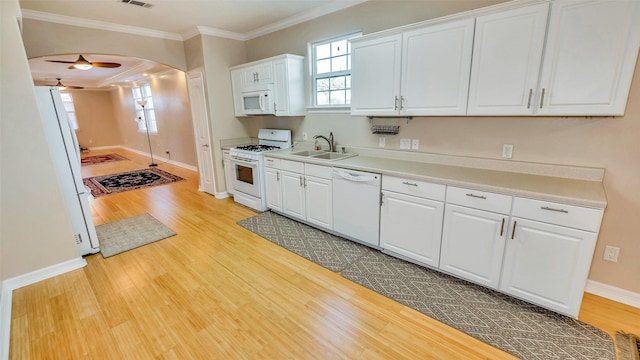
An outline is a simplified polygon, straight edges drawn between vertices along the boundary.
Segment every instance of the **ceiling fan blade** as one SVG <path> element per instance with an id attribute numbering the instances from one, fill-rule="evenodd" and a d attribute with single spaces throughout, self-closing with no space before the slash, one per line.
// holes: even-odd
<path id="1" fill-rule="evenodd" d="M 108 62 L 92 62 L 91 64 L 95 67 L 112 68 L 116 68 L 121 66 L 122 65 L 118 63 Z"/>
<path id="2" fill-rule="evenodd" d="M 73 61 L 69 61 L 53 60 L 46 60 L 44 61 L 58 63 L 72 64 L 75 62 Z"/>

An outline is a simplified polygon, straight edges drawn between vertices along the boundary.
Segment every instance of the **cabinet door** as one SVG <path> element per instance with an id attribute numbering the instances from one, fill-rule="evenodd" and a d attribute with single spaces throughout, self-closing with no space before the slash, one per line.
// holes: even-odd
<path id="1" fill-rule="evenodd" d="M 305 177 L 301 174 L 287 171 L 281 171 L 282 191 L 282 212 L 293 217 L 305 220 L 306 216 L 305 211 L 305 195 L 303 183 Z"/>
<path id="2" fill-rule="evenodd" d="M 324 179 L 307 175 L 304 181 L 306 193 L 306 220 L 310 223 L 328 229 L 332 229 L 333 227 L 332 185 L 332 181 L 328 179 Z"/>
<path id="3" fill-rule="evenodd" d="M 510 232 L 507 242 L 500 289 L 505 292 L 518 297 L 570 316 L 577 317 L 579 311 L 597 237 L 596 233 L 590 232 L 518 218 L 513 218 L 510 225 Z"/>
<path id="4" fill-rule="evenodd" d="M 281 179 L 280 170 L 271 168 L 265 168 L 265 186 L 267 206 L 270 209 L 277 211 L 282 211 L 282 200 Z"/>
<path id="5" fill-rule="evenodd" d="M 383 190 L 383 203 L 381 208 L 380 231 L 380 245 L 384 249 L 411 259 L 422 264 L 437 267 L 439 263 L 442 224 L 443 216 L 443 202 L 435 201 L 406 195 Z"/>
<path id="6" fill-rule="evenodd" d="M 273 71 L 273 66 L 272 61 L 264 61 L 266 62 L 253 65 L 242 69 L 243 79 L 243 91 L 251 91 L 261 87 L 262 86 L 268 84 L 273 84 L 274 80 Z"/>
<path id="7" fill-rule="evenodd" d="M 446 204 L 445 208 L 444 223 L 440 261 L 440 269 L 485 286 L 497 289 L 499 285 L 508 221 L 508 215 L 493 213 L 450 204 Z"/>
<path id="8" fill-rule="evenodd" d="M 403 33 L 401 91 L 401 113 L 405 115 L 462 115 L 466 113 L 474 29 L 474 19 L 464 19 L 443 24 L 430 26 L 424 28 Z"/>
<path id="9" fill-rule="evenodd" d="M 242 69 L 231 70 L 232 89 L 234 105 L 234 112 L 236 117 L 244 117 L 243 111 L 241 93 L 244 88 L 244 73 Z"/>
<path id="10" fill-rule="evenodd" d="M 548 37 L 542 69 L 540 87 L 545 90 L 542 101 L 537 103 L 537 114 L 554 115 L 623 115 L 634 70 L 640 41 L 640 2 L 636 0 L 621 1 L 571 0 L 553 2 L 549 23 Z"/>
<path id="11" fill-rule="evenodd" d="M 476 21 L 476 25 L 467 115 L 531 115 L 535 106 L 537 85 L 543 49 L 549 4 L 540 4 L 478 17 Z"/>
<path id="12" fill-rule="evenodd" d="M 401 55 L 401 34 L 386 37 L 352 43 L 352 84 L 351 115 L 397 115 L 399 110 Z"/>

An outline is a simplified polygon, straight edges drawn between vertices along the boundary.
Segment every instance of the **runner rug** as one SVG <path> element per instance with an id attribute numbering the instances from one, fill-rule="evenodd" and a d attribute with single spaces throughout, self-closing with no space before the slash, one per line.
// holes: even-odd
<path id="1" fill-rule="evenodd" d="M 91 165 L 109 162 L 119 161 L 124 160 L 129 160 L 124 157 L 114 153 L 110 154 L 98 155 L 82 157 L 81 160 L 81 166 Z"/>
<path id="2" fill-rule="evenodd" d="M 616 344 L 619 351 L 618 356 L 618 360 L 640 360 L 640 337 L 636 335 L 618 331 L 616 334 Z"/>
<path id="3" fill-rule="evenodd" d="M 173 182 L 185 180 L 185 179 L 162 170 L 155 168 L 149 168 L 145 169 L 137 170 L 127 172 L 107 175 L 84 178 L 83 183 L 90 188 L 92 195 L 95 197 L 132 190 L 168 184 Z"/>
<path id="4" fill-rule="evenodd" d="M 146 213 L 140 215 L 108 223 L 96 226 L 96 231 L 100 246 L 100 251 L 104 258 L 112 256 L 176 235 L 175 232 L 150 215 Z"/>
<path id="5" fill-rule="evenodd" d="M 327 234 L 322 236 L 317 234 L 319 230 L 270 212 L 265 212 L 240 221 L 239 225 L 291 251 L 334 271 L 339 271 L 342 276 L 401 303 L 463 332 L 525 360 L 570 359 L 616 359 L 612 338 L 605 332 L 575 319 L 561 315 L 475 284 L 411 263 L 396 258 L 357 243 Z M 342 261 L 338 267 L 327 266 L 325 260 L 342 257 Z M 350 257 L 337 253 L 348 246 Z M 337 244 L 328 245 L 327 237 Z M 305 254 L 319 254 L 322 256 L 305 256 Z M 333 264 L 335 260 L 328 260 L 329 265 Z M 359 246 L 360 250 L 350 249 Z"/>

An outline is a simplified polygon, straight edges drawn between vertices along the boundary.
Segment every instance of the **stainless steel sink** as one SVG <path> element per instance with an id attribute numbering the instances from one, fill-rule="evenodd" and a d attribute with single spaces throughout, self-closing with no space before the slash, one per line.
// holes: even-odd
<path id="1" fill-rule="evenodd" d="M 307 151 L 303 151 L 290 154 L 296 156 L 301 156 L 308 157 L 315 156 L 328 153 L 325 151 L 320 151 L 311 150 Z"/>
<path id="2" fill-rule="evenodd" d="M 327 152 L 325 153 L 324 153 L 312 156 L 311 157 L 318 159 L 332 160 L 336 160 L 343 159 L 355 156 L 357 155 L 354 153 L 341 153 L 331 152 Z"/>

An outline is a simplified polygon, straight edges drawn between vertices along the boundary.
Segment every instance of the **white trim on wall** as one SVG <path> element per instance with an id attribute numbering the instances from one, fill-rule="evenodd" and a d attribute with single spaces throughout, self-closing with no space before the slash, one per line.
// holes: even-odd
<path id="1" fill-rule="evenodd" d="M 2 281 L 2 292 L 0 296 L 0 359 L 8 359 L 9 353 L 11 316 L 12 304 L 12 292 L 16 289 L 72 271 L 79 269 L 87 265 L 87 261 L 80 257 L 57 264 L 9 279 Z"/>
<path id="2" fill-rule="evenodd" d="M 164 162 L 197 172 L 199 169 L 195 166 L 172 160 L 170 160 L 166 158 L 157 156 L 154 153 L 154 160 L 158 160 Z M 150 156 L 150 154 L 148 153 L 131 148 L 123 146 L 115 146 L 144 156 Z M 90 148 L 95 150 L 100 149 L 104 149 L 109 147 L 101 147 L 99 148 Z"/>
<path id="3" fill-rule="evenodd" d="M 640 309 L 640 293 L 633 292 L 602 283 L 591 280 L 588 280 L 586 285 L 585 292 L 600 296 L 614 301 L 638 308 Z"/>

